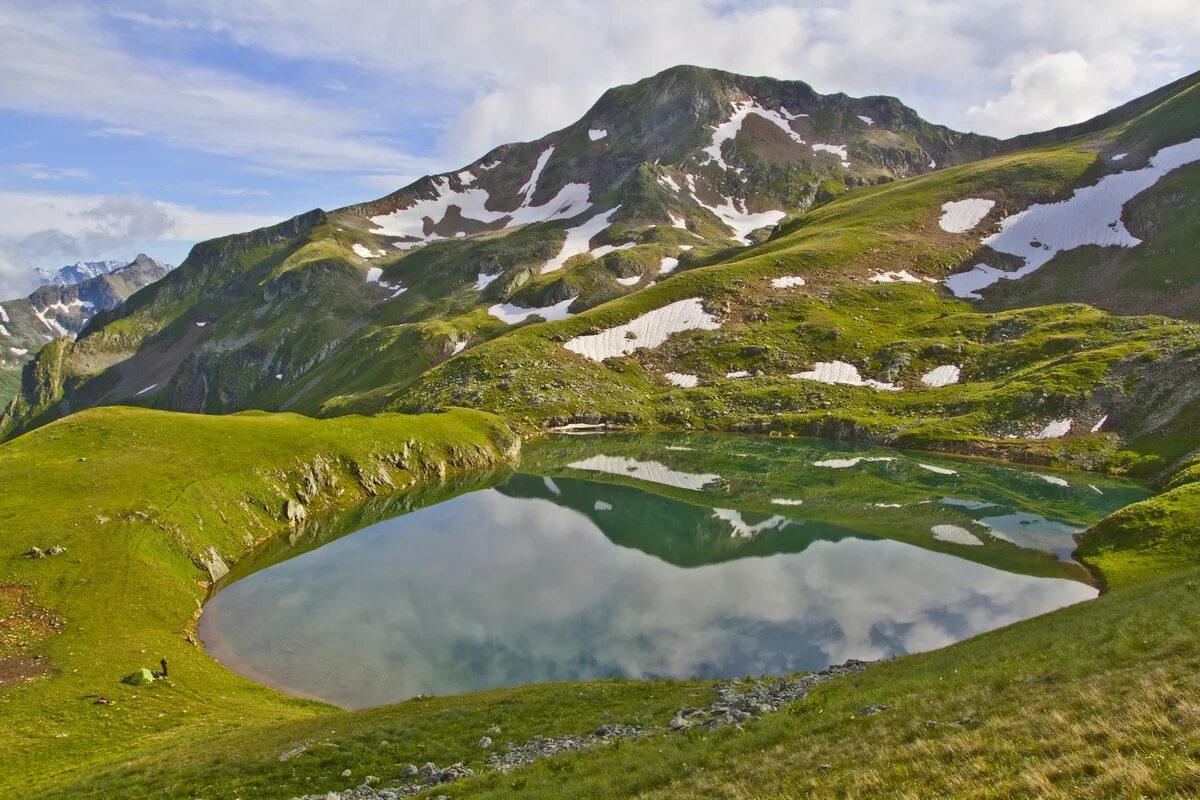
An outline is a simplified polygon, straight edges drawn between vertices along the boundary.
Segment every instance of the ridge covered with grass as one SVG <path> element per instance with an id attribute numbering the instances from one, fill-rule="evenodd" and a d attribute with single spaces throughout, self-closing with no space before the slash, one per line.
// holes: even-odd
<path id="1" fill-rule="evenodd" d="M 419 417 L 388 415 L 321 421 L 294 415 L 247 414 L 217 417 L 112 407 L 77 414 L 0 446 L 0 539 L 4 544 L 0 652 L 0 794 L 22 794 L 68 770 L 86 769 L 113 757 L 169 746 L 172 741 L 258 724 L 306 718 L 330 709 L 322 704 L 285 697 L 231 674 L 207 656 L 196 642 L 194 624 L 213 578 L 249 550 L 313 514 L 365 501 L 374 496 L 435 485 L 453 475 L 482 475 L 506 465 L 519 443 L 500 419 L 464 409 Z M 141 688 L 122 686 L 121 678 L 166 657 L 173 678 Z M 27 558 L 26 551 L 59 546 L 66 551 L 43 558 Z M 37 676 L 32 681 L 20 681 L 19 671 Z"/>

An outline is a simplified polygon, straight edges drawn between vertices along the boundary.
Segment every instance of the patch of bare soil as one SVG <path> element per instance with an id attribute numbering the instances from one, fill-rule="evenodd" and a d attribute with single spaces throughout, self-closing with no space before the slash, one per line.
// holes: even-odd
<path id="1" fill-rule="evenodd" d="M 30 654 L 30 650 L 38 643 L 59 632 L 63 624 L 48 610 L 30 601 L 27 596 L 25 587 L 9 584 L 0 586 L 0 689 L 22 682 L 45 672 L 50 668 L 49 660 L 44 657 Z"/>

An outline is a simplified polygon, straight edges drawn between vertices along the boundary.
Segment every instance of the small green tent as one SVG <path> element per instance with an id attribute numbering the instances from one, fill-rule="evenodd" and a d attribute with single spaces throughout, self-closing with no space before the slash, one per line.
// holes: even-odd
<path id="1" fill-rule="evenodd" d="M 149 684 L 153 682 L 155 678 L 151 670 L 143 667 L 125 678 L 124 682 L 131 685 L 138 686 Z"/>

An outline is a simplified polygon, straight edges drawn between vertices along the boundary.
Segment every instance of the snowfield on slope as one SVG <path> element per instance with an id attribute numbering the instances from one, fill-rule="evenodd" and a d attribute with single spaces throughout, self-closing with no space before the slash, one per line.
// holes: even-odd
<path id="1" fill-rule="evenodd" d="M 621 456 L 596 455 L 586 459 L 568 464 L 568 468 L 618 475 L 663 485 L 692 490 L 700 490 L 709 484 L 720 480 L 720 476 L 715 474 L 700 474 L 677 471 L 655 461 L 641 461 Z"/>
<path id="2" fill-rule="evenodd" d="M 557 256 L 544 264 L 541 268 L 541 273 L 545 274 L 556 271 L 562 268 L 566 261 L 575 256 L 589 251 L 591 239 L 612 225 L 612 217 L 620 207 L 619 205 L 607 211 L 599 213 L 577 226 L 566 229 L 567 236 Z"/>
<path id="3" fill-rule="evenodd" d="M 836 145 L 819 143 L 811 145 L 814 152 L 826 152 L 838 156 L 841 160 L 842 166 L 848 168 L 850 164 L 846 147 L 845 145 Z"/>
<path id="4" fill-rule="evenodd" d="M 732 116 L 715 128 L 710 145 L 702 149 L 710 158 L 724 170 L 728 171 L 732 169 L 724 160 L 721 154 L 722 144 L 726 141 L 736 138 L 745 120 L 750 114 L 754 114 L 772 123 L 798 144 L 804 145 L 805 141 L 791 128 L 789 120 L 793 115 L 785 117 L 783 113 L 764 108 L 754 100 L 734 102 Z"/>
<path id="5" fill-rule="evenodd" d="M 590 185 L 569 182 L 548 202 L 534 207 L 532 201 L 541 173 L 554 150 L 551 145 L 541 153 L 528 180 L 519 190 L 523 198 L 521 205 L 513 211 L 494 211 L 486 208 L 491 196 L 485 189 L 469 187 L 460 179 L 461 190 L 452 188 L 450 176 L 443 176 L 432 179 L 434 197 L 417 199 L 408 207 L 370 218 L 370 222 L 376 226 L 378 234 L 407 240 L 392 243 L 395 248 L 402 250 L 446 238 L 434 232 L 426 233 L 427 219 L 435 225 L 444 220 L 450 207 L 455 206 L 463 218 L 487 224 L 504 220 L 504 227 L 508 227 L 575 217 L 590 208 Z"/>
<path id="6" fill-rule="evenodd" d="M 698 376 L 692 374 L 672 372 L 666 372 L 663 377 L 675 386 L 682 388 L 692 388 L 698 385 L 699 380 Z"/>
<path id="7" fill-rule="evenodd" d="M 496 304 L 487 309 L 490 315 L 508 324 L 516 324 L 524 321 L 535 314 L 547 321 L 558 321 L 574 316 L 568 310 L 569 306 L 577 299 L 578 294 L 558 303 L 546 307 L 534 308 L 529 308 L 516 305 L 511 303 Z"/>
<path id="8" fill-rule="evenodd" d="M 1035 439 L 1047 439 L 1060 438 L 1068 433 L 1072 429 L 1073 419 L 1069 418 L 1059 420 L 1055 420 L 1047 424 L 1040 433 L 1032 437 Z"/>
<path id="9" fill-rule="evenodd" d="M 875 274 L 870 280 L 871 283 L 920 283 L 921 279 L 913 275 L 906 270 L 883 272 Z"/>
<path id="10" fill-rule="evenodd" d="M 627 323 L 593 334 L 574 337 L 563 344 L 566 349 L 598 362 L 613 357 L 627 355 L 638 349 L 658 347 L 674 334 L 691 330 L 714 330 L 720 327 L 719 321 L 712 315 L 705 311 L 700 298 L 688 298 L 643 314 Z"/>
<path id="11" fill-rule="evenodd" d="M 893 457 L 879 457 L 861 456 L 843 459 L 834 458 L 813 462 L 814 466 L 825 468 L 842 469 L 853 467 L 860 463 L 881 462 L 890 462 L 896 459 Z"/>
<path id="12" fill-rule="evenodd" d="M 970 198 L 946 203 L 942 205 L 943 214 L 938 222 L 942 230 L 953 233 L 965 233 L 976 227 L 991 210 L 995 204 L 994 200 Z"/>
<path id="13" fill-rule="evenodd" d="M 862 378 L 854 365 L 839 361 L 815 363 L 813 370 L 792 374 L 788 377 L 795 379 L 809 380 L 829 384 L 835 384 L 866 387 L 883 391 L 899 391 L 900 387 L 894 384 Z"/>
<path id="14" fill-rule="evenodd" d="M 1015 271 L 1007 272 L 982 263 L 968 271 L 950 276 L 943 281 L 956 297 L 982 299 L 979 291 L 1002 280 L 1016 280 L 1039 269 L 1060 252 L 1088 245 L 1132 248 L 1142 243 L 1126 229 L 1121 214 L 1126 203 L 1155 184 L 1171 171 L 1200 160 L 1200 137 L 1186 142 L 1163 148 L 1150 158 L 1147 167 L 1105 175 L 1094 185 L 1077 189 L 1069 199 L 1057 203 L 1035 204 L 1002 220 L 999 231 L 981 240 L 995 251 L 1023 258 L 1025 264 Z"/>
<path id="15" fill-rule="evenodd" d="M 948 385 L 958 383 L 961 371 L 959 366 L 953 365 L 942 365 L 934 368 L 923 375 L 921 379 L 922 383 L 930 387 L 942 387 Z"/>

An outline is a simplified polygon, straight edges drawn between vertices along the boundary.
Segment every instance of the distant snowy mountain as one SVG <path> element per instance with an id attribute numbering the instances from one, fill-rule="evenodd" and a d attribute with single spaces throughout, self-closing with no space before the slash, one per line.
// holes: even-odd
<path id="1" fill-rule="evenodd" d="M 118 307 L 133 293 L 165 276 L 173 267 L 140 253 L 132 262 L 98 261 L 77 263 L 53 273 L 38 271 L 46 281 L 26 297 L 0 302 L 0 401 L 6 400 L 16 389 L 21 368 L 49 341 L 62 336 L 73 337 L 82 331 L 97 313 Z"/>
<path id="2" fill-rule="evenodd" d="M 40 267 L 35 270 L 42 285 L 52 285 L 64 287 L 84 281 L 88 279 L 111 273 L 126 266 L 128 262 L 107 260 L 103 261 L 79 261 L 54 271 Z"/>

